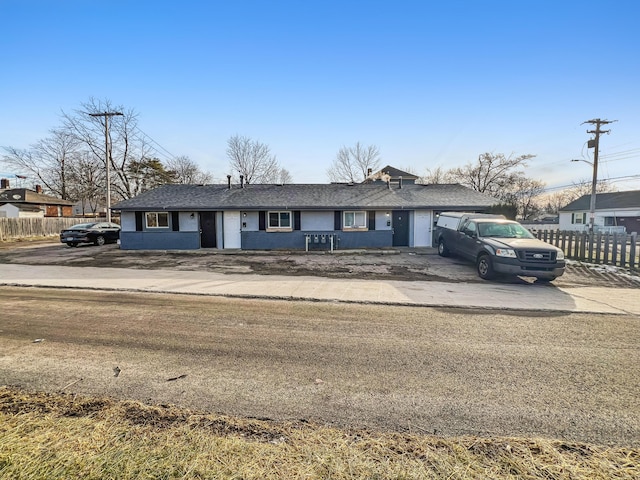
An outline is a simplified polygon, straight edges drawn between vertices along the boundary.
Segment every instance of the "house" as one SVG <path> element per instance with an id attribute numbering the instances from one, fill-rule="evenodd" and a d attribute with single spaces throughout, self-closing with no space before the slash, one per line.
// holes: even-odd
<path id="1" fill-rule="evenodd" d="M 406 184 L 415 184 L 419 177 L 413 174 L 403 171 L 388 165 L 379 171 L 372 174 L 370 170 L 365 183 L 375 181 L 388 181 L 392 184 L 396 185 L 401 183 Z"/>
<path id="2" fill-rule="evenodd" d="M 627 231 L 625 233 L 640 232 L 640 190 L 606 193 L 600 193 L 596 194 L 594 228 L 606 231 Z M 561 230 L 584 230 L 588 228 L 590 221 L 590 206 L 591 194 L 586 194 L 559 210 L 559 222 Z"/>
<path id="3" fill-rule="evenodd" d="M 3 179 L 0 191 L 0 217 L 17 218 L 67 217 L 72 216 L 72 208 L 73 202 L 61 199 L 48 195 L 42 193 L 42 189 L 38 184 L 35 191 L 30 189 L 22 188 L 10 188 L 7 180 Z"/>
<path id="4" fill-rule="evenodd" d="M 495 199 L 457 184 L 421 185 L 376 181 L 358 184 L 272 184 L 232 185 L 230 179 L 227 185 L 165 185 L 114 205 L 113 209 L 121 212 L 121 249 L 192 249 L 207 248 L 252 250 L 285 249 L 322 249 L 379 248 L 397 246 L 433 246 L 432 231 L 439 212 L 447 210 L 482 211 L 497 203 Z"/>

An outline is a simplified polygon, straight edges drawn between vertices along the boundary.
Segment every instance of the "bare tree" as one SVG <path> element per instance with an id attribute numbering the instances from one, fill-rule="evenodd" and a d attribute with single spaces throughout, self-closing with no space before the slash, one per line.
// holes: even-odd
<path id="1" fill-rule="evenodd" d="M 557 214 L 559 210 L 575 200 L 585 195 L 590 195 L 592 187 L 592 180 L 586 179 L 581 181 L 575 182 L 572 186 L 553 193 L 546 195 L 543 201 L 543 208 L 548 213 Z M 598 181 L 596 185 L 596 193 L 607 193 L 617 191 L 616 187 L 605 179 Z"/>
<path id="2" fill-rule="evenodd" d="M 243 175 L 247 184 L 262 183 L 276 183 L 280 169 L 276 157 L 271 154 L 269 146 L 244 136 L 235 135 L 229 138 L 227 142 L 227 153 L 229 160 L 230 170 L 238 175 Z"/>
<path id="3" fill-rule="evenodd" d="M 536 155 L 527 154 L 518 156 L 489 153 L 480 154 L 476 163 L 469 163 L 463 167 L 451 169 L 449 172 L 452 180 L 468 187 L 476 191 L 490 195 L 496 198 L 502 199 L 505 193 L 511 193 L 512 187 L 518 178 L 524 176 L 523 168 L 527 166 L 527 161 Z"/>
<path id="4" fill-rule="evenodd" d="M 116 106 L 108 100 L 97 100 L 92 98 L 87 102 L 80 105 L 82 106 L 71 114 L 63 112 L 62 116 L 65 130 L 80 142 L 104 164 L 106 158 L 105 147 L 105 116 L 90 116 L 105 112 L 121 112 L 123 116 L 112 116 L 109 122 L 110 169 L 112 173 L 111 182 L 114 196 L 123 199 L 130 198 L 136 194 L 137 183 L 135 178 L 131 177 L 132 169 L 128 167 L 131 162 L 142 162 L 153 157 L 154 151 L 145 136 L 141 134 L 137 126 L 137 113 L 132 109 L 126 109 L 122 106 Z"/>
<path id="5" fill-rule="evenodd" d="M 51 135 L 39 141 L 28 149 L 20 149 L 13 147 L 2 147 L 5 152 L 3 159 L 5 163 L 18 170 L 31 173 L 44 187 L 47 191 L 64 199 L 75 199 L 70 195 L 71 187 L 71 176 L 74 166 L 80 156 L 80 144 L 75 138 L 63 130 L 51 130 Z"/>
<path id="6" fill-rule="evenodd" d="M 436 167 L 438 168 L 432 169 L 427 168 L 425 175 L 421 176 L 417 181 L 417 183 L 424 184 L 441 184 L 452 183 L 450 176 L 449 171 L 444 169 L 440 166 Z"/>
<path id="7" fill-rule="evenodd" d="M 292 183 L 292 177 L 289 171 L 284 168 L 281 168 L 278 173 L 277 183 L 282 184 L 282 185 Z"/>
<path id="8" fill-rule="evenodd" d="M 74 167 L 72 172 L 71 193 L 72 198 L 79 203 L 82 215 L 89 213 L 96 215 L 98 206 L 106 204 L 106 193 L 104 187 L 106 173 L 102 164 L 92 153 L 86 151 L 80 157 L 78 161 L 74 163 Z"/>
<path id="9" fill-rule="evenodd" d="M 512 194 L 513 200 L 511 203 L 516 204 L 518 216 L 523 219 L 528 219 L 537 214 L 543 209 L 540 203 L 540 199 L 544 191 L 545 183 L 541 181 L 520 176 L 515 181 L 515 183 L 512 187 Z"/>
<path id="10" fill-rule="evenodd" d="M 364 146 L 357 142 L 355 146 L 351 147 L 342 146 L 331 166 L 326 172 L 331 182 L 344 182 L 357 183 L 362 182 L 367 178 L 368 170 L 375 171 L 380 168 L 380 153 L 378 147 L 373 145 L 369 146 Z"/>
<path id="11" fill-rule="evenodd" d="M 187 156 L 179 156 L 166 161 L 166 169 L 174 173 L 174 182 L 180 184 L 207 184 L 212 183 L 213 177 L 210 173 L 200 170 L 199 166 Z"/>

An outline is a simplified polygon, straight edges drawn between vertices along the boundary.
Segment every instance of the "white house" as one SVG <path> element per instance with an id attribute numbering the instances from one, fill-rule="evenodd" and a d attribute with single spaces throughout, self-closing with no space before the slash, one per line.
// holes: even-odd
<path id="1" fill-rule="evenodd" d="M 622 192 L 602 193 L 596 195 L 594 226 L 598 231 L 616 231 L 629 233 L 640 232 L 640 190 Z M 559 224 L 560 230 L 577 230 L 581 231 L 588 229 L 590 221 L 590 206 L 591 194 L 586 194 L 559 210 Z"/>

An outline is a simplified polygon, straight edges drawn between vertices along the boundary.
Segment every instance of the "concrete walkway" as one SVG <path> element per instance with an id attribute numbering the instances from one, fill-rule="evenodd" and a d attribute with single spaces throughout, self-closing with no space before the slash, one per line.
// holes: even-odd
<path id="1" fill-rule="evenodd" d="M 640 296 L 637 289 L 590 287 L 559 288 L 552 285 L 507 285 L 492 283 L 462 283 L 332 279 L 318 277 L 280 276 L 248 274 L 224 274 L 194 271 L 150 270 L 84 267 L 37 266 L 16 264 L 0 264 L 0 285 L 28 286 L 154 292 L 279 299 L 327 301 L 469 308 L 480 308 L 570 312 L 584 312 L 640 315 Z"/>

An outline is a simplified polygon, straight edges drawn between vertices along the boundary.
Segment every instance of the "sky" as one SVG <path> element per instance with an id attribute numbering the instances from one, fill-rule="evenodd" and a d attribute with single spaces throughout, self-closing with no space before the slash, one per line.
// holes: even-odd
<path id="1" fill-rule="evenodd" d="M 341 147 L 360 143 L 379 147 L 382 167 L 387 164 L 422 175 L 429 169 L 450 168 L 476 162 L 480 153 L 533 154 L 526 175 L 545 182 L 550 191 L 592 178 L 593 149 L 586 148 L 593 126 L 582 122 L 598 118 L 611 121 L 600 141 L 599 179 L 609 178 L 619 190 L 640 189 L 640 8 L 638 0 L 536 0 L 361 1 L 277 0 L 174 1 L 0 0 L 0 146 L 28 148 L 62 123 L 61 112 L 71 113 L 92 97 L 137 111 L 139 129 L 155 143 L 160 160 L 185 154 L 222 183 L 230 172 L 226 153 L 227 139 L 239 134 L 267 144 L 295 183 L 328 183 L 327 172 Z"/>

